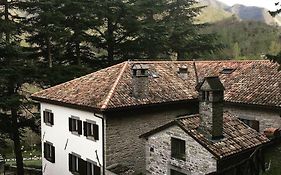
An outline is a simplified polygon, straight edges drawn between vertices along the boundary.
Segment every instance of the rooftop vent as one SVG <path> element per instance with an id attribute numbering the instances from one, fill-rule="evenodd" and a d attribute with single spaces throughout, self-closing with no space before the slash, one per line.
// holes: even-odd
<path id="1" fill-rule="evenodd" d="M 178 69 L 178 75 L 183 79 L 187 79 L 188 74 L 188 70 L 187 66 L 183 65 L 184 66 L 180 66 Z"/>
<path id="2" fill-rule="evenodd" d="M 224 68 L 219 72 L 222 74 L 229 74 L 233 73 L 236 69 L 234 68 Z"/>

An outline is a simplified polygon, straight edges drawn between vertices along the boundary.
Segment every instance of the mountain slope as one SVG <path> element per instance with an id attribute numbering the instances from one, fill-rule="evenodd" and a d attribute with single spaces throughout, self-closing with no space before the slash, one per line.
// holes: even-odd
<path id="1" fill-rule="evenodd" d="M 201 22 L 208 22 L 212 23 L 223 20 L 232 16 L 236 16 L 238 20 L 245 21 L 257 21 L 265 23 L 271 25 L 276 25 L 281 26 L 281 18 L 280 16 L 276 16 L 275 18 L 270 15 L 267 9 L 253 6 L 246 6 L 239 4 L 234 5 L 230 7 L 223 3 L 219 1 L 215 0 L 199 0 L 199 4 L 203 6 L 207 6 L 202 12 L 198 19 Z"/>
<path id="2" fill-rule="evenodd" d="M 236 4 L 229 8 L 226 8 L 225 10 L 236 15 L 239 19 L 243 20 L 252 21 L 258 21 L 263 22 L 267 24 L 272 25 L 276 24 L 276 21 L 278 24 L 279 19 L 277 18 L 273 18 L 269 13 L 267 9 L 258 7 L 250 6 L 246 6 L 238 4 Z"/>

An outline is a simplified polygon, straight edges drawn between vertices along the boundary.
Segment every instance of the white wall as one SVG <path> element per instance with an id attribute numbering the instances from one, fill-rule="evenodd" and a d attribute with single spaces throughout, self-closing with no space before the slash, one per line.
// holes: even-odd
<path id="1" fill-rule="evenodd" d="M 95 116 L 94 113 L 82 111 L 74 109 L 45 103 L 41 103 L 41 125 L 42 151 L 42 158 L 43 156 L 43 143 L 46 141 L 52 142 L 55 147 L 55 163 L 52 163 L 43 158 L 42 159 L 42 170 L 44 175 L 54 175 L 59 174 L 64 175 L 73 174 L 69 171 L 68 162 L 68 154 L 72 152 L 80 155 L 83 160 L 89 159 L 95 162 L 99 165 L 95 151 L 97 150 L 99 160 L 101 165 L 103 164 L 102 145 L 102 131 L 103 133 L 102 124 L 102 119 Z M 84 135 L 76 135 L 72 134 L 69 130 L 69 126 L 68 121 L 71 116 L 79 117 L 83 121 L 90 120 L 95 121 L 98 126 L 99 124 L 99 140 L 95 141 L 87 139 Z M 47 126 L 43 121 L 43 110 L 50 109 L 54 114 L 54 126 Z M 68 138 L 68 143 L 66 149 L 65 148 L 66 143 Z M 83 125 L 82 128 L 83 131 Z"/>

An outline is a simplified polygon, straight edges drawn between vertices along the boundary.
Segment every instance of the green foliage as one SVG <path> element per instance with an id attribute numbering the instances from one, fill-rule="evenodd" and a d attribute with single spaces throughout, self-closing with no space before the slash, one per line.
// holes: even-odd
<path id="1" fill-rule="evenodd" d="M 206 29 L 208 32 L 212 32 L 216 33 L 221 41 L 226 46 L 221 51 L 211 56 L 221 59 L 237 58 L 239 52 L 239 58 L 246 57 L 256 59 L 260 59 L 264 55 L 268 53 L 274 52 L 278 50 L 278 45 L 280 45 L 281 41 L 279 38 L 280 30 L 276 27 L 270 26 L 260 22 L 248 21 L 239 21 L 235 18 L 231 18 L 220 22 L 215 23 Z"/>

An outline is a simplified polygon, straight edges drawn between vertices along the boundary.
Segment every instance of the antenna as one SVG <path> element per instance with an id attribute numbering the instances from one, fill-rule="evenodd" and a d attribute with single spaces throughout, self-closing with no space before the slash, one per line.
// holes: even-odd
<path id="1" fill-rule="evenodd" d="M 197 70 L 195 62 L 195 59 L 193 59 L 193 65 L 195 73 L 196 79 L 196 84 L 200 83 L 199 82 L 198 77 Z"/>

